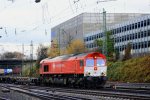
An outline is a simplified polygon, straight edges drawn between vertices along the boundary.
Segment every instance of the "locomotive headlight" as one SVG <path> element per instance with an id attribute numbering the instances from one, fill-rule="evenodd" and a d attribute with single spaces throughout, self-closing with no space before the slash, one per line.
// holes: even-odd
<path id="1" fill-rule="evenodd" d="M 85 76 L 86 74 L 86 76 L 90 76 L 91 73 L 90 72 L 86 72 Z"/>
<path id="2" fill-rule="evenodd" d="M 103 72 L 102 71 L 101 76 L 105 76 L 105 73 Z"/>
<path id="3" fill-rule="evenodd" d="M 106 74 L 103 70 L 100 74 L 100 76 L 106 76 Z"/>

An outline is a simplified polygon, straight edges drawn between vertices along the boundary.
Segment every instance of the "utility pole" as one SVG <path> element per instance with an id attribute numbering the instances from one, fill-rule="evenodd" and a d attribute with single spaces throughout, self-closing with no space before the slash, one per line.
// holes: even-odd
<path id="1" fill-rule="evenodd" d="M 30 76 L 31 78 L 31 74 L 33 65 L 32 60 L 33 62 L 33 41 L 31 41 L 30 48 Z"/>
<path id="2" fill-rule="evenodd" d="M 103 9 L 103 55 L 104 53 L 106 57 L 107 55 L 107 34 L 106 21 L 106 12 L 104 8 Z"/>
<path id="3" fill-rule="evenodd" d="M 60 35 L 61 29 L 59 29 L 59 34 L 58 38 L 59 38 L 58 42 L 59 46 L 59 57 L 60 55 L 60 47 L 61 49 L 60 44 Z"/>
<path id="4" fill-rule="evenodd" d="M 103 33 L 104 31 L 103 38 L 103 48 L 102 53 L 105 54 L 106 58 L 107 56 L 107 34 L 106 21 L 106 12 L 104 8 L 103 9 Z M 96 4 L 97 2 L 97 4 L 103 2 L 118 1 L 116 0 L 97 0 Z"/>
<path id="5" fill-rule="evenodd" d="M 22 72 L 24 63 L 24 44 L 22 44 L 22 62 L 21 71 L 20 75 L 22 76 Z"/>

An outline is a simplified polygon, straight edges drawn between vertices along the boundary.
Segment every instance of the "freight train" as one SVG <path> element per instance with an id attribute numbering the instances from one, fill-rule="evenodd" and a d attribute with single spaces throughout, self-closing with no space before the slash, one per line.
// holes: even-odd
<path id="1" fill-rule="evenodd" d="M 0 78 L 0 82 L 3 82 L 3 80 L 8 80 L 15 83 L 22 83 L 20 84 L 29 83 L 29 84 L 33 83 L 37 85 L 42 85 L 40 84 L 49 85 L 66 86 L 77 87 L 75 86 L 82 87 L 103 87 L 105 84 L 107 80 L 107 71 L 106 58 L 103 54 L 96 52 L 90 52 L 92 53 L 73 54 L 65 55 L 52 58 L 48 58 L 44 59 L 40 62 L 40 66 L 39 70 L 40 76 L 39 78 L 23 78 L 19 77 L 15 78 L 8 78 L 6 79 Z"/>

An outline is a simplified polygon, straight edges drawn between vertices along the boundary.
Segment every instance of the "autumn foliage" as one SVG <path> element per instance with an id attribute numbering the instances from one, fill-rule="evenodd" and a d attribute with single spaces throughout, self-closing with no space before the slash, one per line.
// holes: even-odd
<path id="1" fill-rule="evenodd" d="M 114 81 L 129 82 L 150 82 L 150 55 L 146 56 L 137 58 L 134 58 L 129 60 L 117 62 L 113 63 L 115 62 L 109 62 L 108 65 L 108 76 L 110 81 Z"/>
<path id="2" fill-rule="evenodd" d="M 75 40 L 71 41 L 71 44 L 67 46 L 66 50 L 67 54 L 74 54 L 81 53 L 85 52 L 85 46 L 83 41 L 76 39 L 78 40 Z"/>

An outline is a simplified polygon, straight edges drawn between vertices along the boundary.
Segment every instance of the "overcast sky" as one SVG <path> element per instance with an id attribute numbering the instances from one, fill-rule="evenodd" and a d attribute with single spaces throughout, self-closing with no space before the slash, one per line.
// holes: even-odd
<path id="1" fill-rule="evenodd" d="M 0 34 L 2 37 L 0 40 L 0 51 L 3 52 L 11 50 L 7 48 L 10 44 L 13 49 L 12 50 L 16 50 L 16 49 L 15 45 L 19 45 L 24 44 L 29 45 L 31 41 L 32 40 L 34 44 L 46 44 L 50 43 L 51 36 L 50 38 L 51 30 L 50 32 L 51 28 L 58 24 L 75 16 L 83 12 L 92 12 L 101 13 L 104 7 L 108 14 L 109 13 L 150 13 L 150 0 L 116 0 L 112 1 L 106 0 L 41 0 L 41 3 L 37 3 L 33 2 L 36 0 L 13 0 L 13 2 L 10 0 L 0 0 L 0 28 L 3 27 L 0 30 Z M 103 2 L 95 3 L 98 1 L 110 1 L 108 2 Z M 19 48 L 22 46 L 16 46 Z"/>

